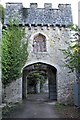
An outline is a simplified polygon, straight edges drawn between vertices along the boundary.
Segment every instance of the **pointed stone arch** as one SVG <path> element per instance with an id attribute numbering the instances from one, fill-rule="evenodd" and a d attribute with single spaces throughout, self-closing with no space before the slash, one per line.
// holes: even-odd
<path id="1" fill-rule="evenodd" d="M 33 42 L 33 52 L 46 52 L 46 37 L 39 33 L 38 35 L 34 37 Z"/>
<path id="2" fill-rule="evenodd" d="M 40 52 L 47 52 L 47 47 L 48 49 L 47 45 L 48 47 L 48 39 L 49 39 L 47 35 L 42 32 L 37 32 L 33 34 L 30 38 L 30 40 L 33 42 L 31 43 L 33 47 L 33 50 L 31 50 L 35 53 Z"/>
<path id="3" fill-rule="evenodd" d="M 26 99 L 27 95 L 27 89 L 26 85 L 27 85 L 26 77 L 28 73 L 29 72 L 27 68 L 32 65 L 37 64 L 41 64 L 49 66 L 48 67 L 48 72 L 49 86 L 49 99 L 53 100 L 57 100 L 57 68 L 55 67 L 56 65 L 55 66 L 49 63 L 40 61 L 34 61 L 36 62 L 29 63 L 24 66 L 23 70 L 23 74 L 22 87 L 23 88 L 22 91 L 22 98 L 25 99 Z"/>
<path id="4" fill-rule="evenodd" d="M 50 38 L 44 33 L 40 31 L 37 32 L 32 35 L 31 35 L 30 39 L 33 40 L 35 36 L 36 37 L 39 33 L 40 34 L 46 37 L 47 40 Z"/>
<path id="5" fill-rule="evenodd" d="M 27 62 L 26 63 L 22 69 L 22 72 L 26 66 L 29 66 L 33 64 L 40 63 L 49 65 L 55 67 L 56 70 L 57 68 L 57 71 L 60 71 L 60 69 L 58 65 L 54 63 L 44 60 L 37 60 L 33 61 L 34 60 Z"/>

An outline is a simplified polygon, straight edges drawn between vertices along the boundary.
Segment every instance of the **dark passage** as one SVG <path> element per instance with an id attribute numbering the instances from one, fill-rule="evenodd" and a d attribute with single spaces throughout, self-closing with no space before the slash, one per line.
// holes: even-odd
<path id="1" fill-rule="evenodd" d="M 22 97 L 23 95 L 23 99 L 26 99 L 28 93 L 37 93 L 35 94 L 40 93 L 48 93 L 48 97 L 49 99 L 54 101 L 55 99 L 57 102 L 57 83 L 56 85 L 57 81 L 56 79 L 57 69 L 55 67 L 44 63 L 34 63 L 36 64 L 29 65 L 24 68 L 23 73 L 23 78 L 22 82 L 23 88 L 22 93 L 23 91 Z"/>

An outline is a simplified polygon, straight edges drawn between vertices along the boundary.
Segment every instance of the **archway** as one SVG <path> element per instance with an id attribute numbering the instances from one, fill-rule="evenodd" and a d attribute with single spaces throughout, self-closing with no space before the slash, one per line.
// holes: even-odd
<path id="1" fill-rule="evenodd" d="M 31 64 L 25 67 L 24 67 L 23 71 L 22 86 L 22 99 L 26 99 L 27 95 L 28 91 L 29 92 L 27 88 L 28 84 L 27 76 L 29 76 L 29 74 L 37 73 L 41 74 L 41 72 L 46 74 L 44 75 L 48 77 L 44 77 L 47 78 L 48 78 L 48 89 L 49 93 L 48 96 L 50 100 L 57 100 L 57 69 L 53 66 L 45 63 L 37 62 L 38 63 Z"/>

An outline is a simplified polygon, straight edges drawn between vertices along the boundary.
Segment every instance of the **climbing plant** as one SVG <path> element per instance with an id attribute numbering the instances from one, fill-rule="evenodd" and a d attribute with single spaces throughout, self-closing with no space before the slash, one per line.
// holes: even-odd
<path id="1" fill-rule="evenodd" d="M 73 72 L 75 69 L 78 80 L 80 79 L 80 30 L 78 26 L 76 25 L 71 25 L 70 24 L 69 29 L 70 27 L 73 32 L 73 34 L 71 42 L 67 43 L 69 42 L 66 42 L 68 46 L 67 49 L 62 49 L 63 54 L 64 52 L 65 58 L 65 64 L 70 70 L 70 72 Z"/>
<path id="2" fill-rule="evenodd" d="M 28 54 L 27 49 L 27 45 L 28 47 L 27 39 L 26 41 L 24 40 L 25 34 L 25 29 L 24 29 L 17 24 L 16 25 L 15 27 L 14 23 L 16 22 L 15 20 L 17 19 L 14 19 L 13 23 L 10 19 L 9 23 L 9 27 L 6 27 L 8 28 L 2 30 L 2 81 L 4 85 L 5 85 L 20 77 L 21 73 L 21 70 L 25 63 L 27 59 Z"/>
<path id="3" fill-rule="evenodd" d="M 4 22 L 4 8 L 0 3 L 0 18 L 2 22 L 3 25 Z"/>

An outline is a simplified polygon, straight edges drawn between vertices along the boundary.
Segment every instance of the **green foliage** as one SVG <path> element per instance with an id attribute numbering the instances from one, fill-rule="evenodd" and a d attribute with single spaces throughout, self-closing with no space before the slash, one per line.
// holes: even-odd
<path id="1" fill-rule="evenodd" d="M 63 109 L 65 105 L 64 104 L 60 102 L 56 102 L 55 106 L 57 110 L 58 109 Z"/>
<path id="2" fill-rule="evenodd" d="M 65 65 L 69 68 L 70 68 L 70 69 L 72 73 L 75 69 L 77 73 L 80 73 L 80 30 L 78 26 L 76 25 L 72 25 L 68 27 L 72 28 L 70 29 L 74 31 L 73 37 L 71 43 L 67 43 L 68 45 L 67 49 L 62 49 L 62 51 L 66 57 L 65 58 L 65 63 L 66 61 Z"/>
<path id="3" fill-rule="evenodd" d="M 47 79 L 48 78 L 44 75 L 42 75 L 40 81 L 40 89 L 42 89 L 44 84 Z"/>
<path id="4" fill-rule="evenodd" d="M 0 3 L 0 17 L 3 25 L 4 21 L 4 8 Z"/>
<path id="5" fill-rule="evenodd" d="M 29 85 L 33 86 L 34 84 L 34 87 L 37 83 L 38 82 L 36 81 L 41 79 L 41 75 L 38 73 L 32 73 L 31 75 L 30 73 L 28 77 L 27 77 L 29 80 Z"/>
<path id="6" fill-rule="evenodd" d="M 27 51 L 27 47 L 28 43 L 24 41 L 25 31 L 25 30 L 17 25 L 17 26 L 12 25 L 15 24 L 11 22 L 9 28 L 8 26 L 7 30 L 3 29 L 2 34 L 2 80 L 3 84 L 7 84 L 13 81 L 14 80 L 16 80 L 19 76 L 20 78 L 21 72 L 21 70 L 27 59 L 28 54 Z"/>
<path id="7" fill-rule="evenodd" d="M 80 27 L 79 29 L 78 25 L 72 24 L 67 26 L 70 28 L 71 28 L 71 30 L 75 31 L 80 32 Z"/>
<path id="8" fill-rule="evenodd" d="M 41 73 L 36 72 L 31 74 L 28 76 L 29 81 L 29 85 L 33 86 L 34 85 L 35 86 L 36 85 L 38 80 L 40 81 L 40 90 L 42 88 L 44 83 L 45 83 L 46 77 L 41 74 Z"/>

